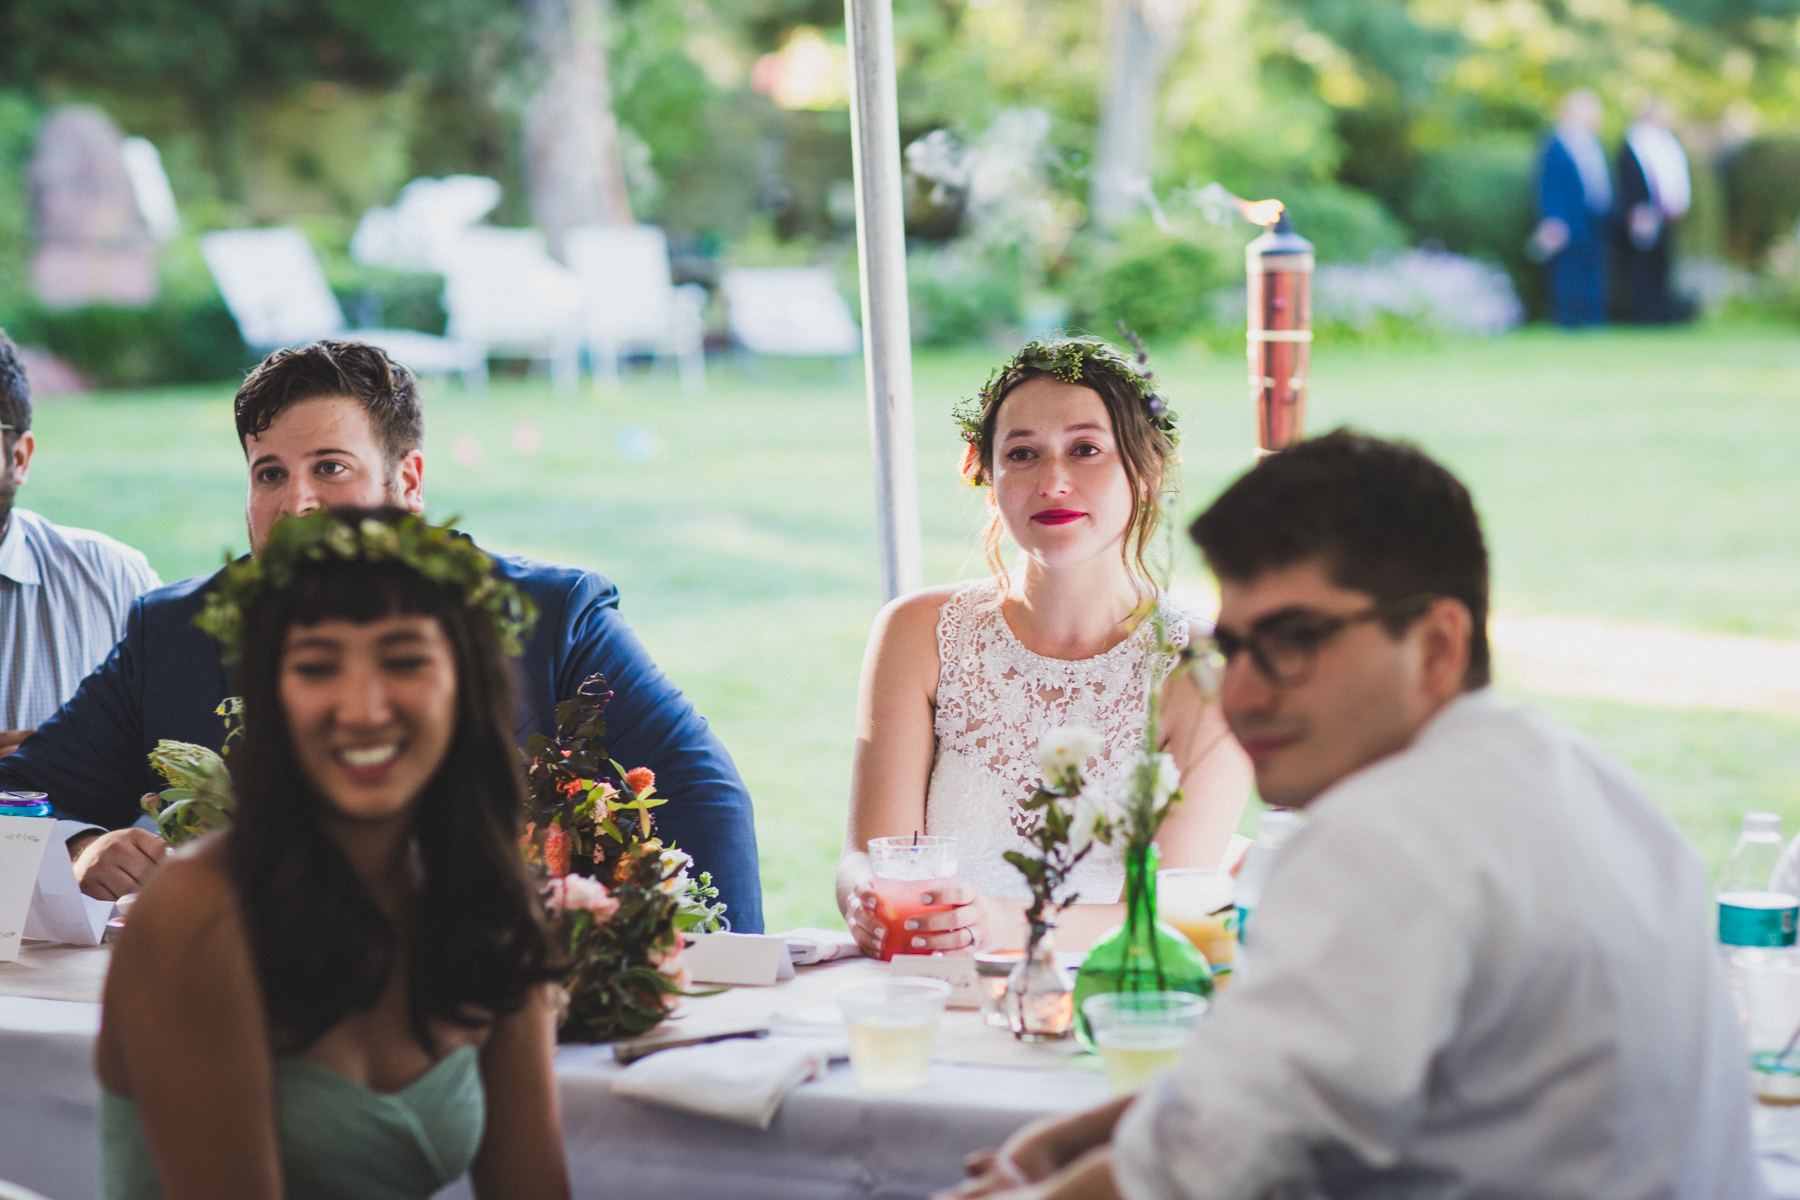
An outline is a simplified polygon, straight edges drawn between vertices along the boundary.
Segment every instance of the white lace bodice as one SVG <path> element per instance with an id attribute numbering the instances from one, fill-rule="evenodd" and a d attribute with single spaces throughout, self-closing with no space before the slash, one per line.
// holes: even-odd
<path id="1" fill-rule="evenodd" d="M 1089 786 L 1112 805 L 1116 780 L 1143 737 L 1150 672 L 1160 682 L 1174 666 L 1174 655 L 1154 651 L 1152 623 L 1146 620 L 1118 646 L 1091 658 L 1069 661 L 1038 656 L 1020 643 L 1003 618 L 998 580 L 990 579 L 962 587 L 942 607 L 937 627 L 940 668 L 935 714 L 936 754 L 925 807 L 927 832 L 957 838 L 958 877 L 991 896 L 1022 898 L 1029 896 L 1020 873 L 1001 857 L 1005 850 L 1030 848 L 1024 837 L 1038 818 L 1021 807 L 1042 780 L 1033 753 L 1046 730 L 1065 725 L 1086 725 L 1102 735 L 1105 751 L 1088 769 Z M 1119 849 L 1098 843 L 1076 869 L 1073 882 L 1082 902 L 1117 901 L 1123 882 L 1123 862 Z M 1186 645 L 1188 618 L 1161 600 L 1178 644 Z"/>

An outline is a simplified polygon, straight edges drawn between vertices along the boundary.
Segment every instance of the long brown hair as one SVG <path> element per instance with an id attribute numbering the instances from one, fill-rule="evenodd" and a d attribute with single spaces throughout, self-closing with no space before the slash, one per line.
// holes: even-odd
<path id="1" fill-rule="evenodd" d="M 1122 355 L 1098 338 L 1064 338 L 1039 344 L 1049 353 L 1063 347 L 1103 347 L 1110 353 L 1057 356 L 1063 364 L 1079 361 L 1079 375 L 1070 379 L 1068 367 L 1041 360 L 1018 364 L 997 375 L 981 393 L 977 423 L 973 423 L 964 473 L 966 483 L 992 488 L 996 425 L 1005 397 L 1030 380 L 1048 378 L 1089 388 L 1102 398 L 1134 503 L 1121 540 L 1121 559 L 1128 572 L 1143 584 L 1154 586 L 1155 576 L 1148 563 L 1148 548 L 1164 516 L 1163 493 L 1176 485 L 1179 462 L 1173 439 L 1154 416 L 1137 381 L 1126 377 L 1131 368 Z M 985 559 L 995 574 L 1003 579 L 1008 575 L 1000 552 L 1005 531 L 990 490 L 990 507 L 994 509 L 981 540 Z"/>

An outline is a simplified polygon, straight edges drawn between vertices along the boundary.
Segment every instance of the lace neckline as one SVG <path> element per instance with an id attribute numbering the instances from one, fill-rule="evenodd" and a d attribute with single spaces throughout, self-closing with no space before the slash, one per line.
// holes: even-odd
<path id="1" fill-rule="evenodd" d="M 1074 671 L 1105 668 L 1125 660 L 1140 656 L 1150 648 L 1153 626 L 1151 618 L 1145 617 L 1123 638 L 1107 650 L 1084 658 L 1066 659 L 1040 654 L 1026 646 L 1012 629 L 1004 611 L 1005 595 L 996 577 L 972 586 L 970 598 L 971 607 L 991 611 L 993 627 L 998 631 L 1001 655 L 1020 665 Z M 1166 597 L 1158 596 L 1158 608 L 1166 607 Z M 1178 644 L 1185 644 L 1186 638 L 1177 634 Z"/>

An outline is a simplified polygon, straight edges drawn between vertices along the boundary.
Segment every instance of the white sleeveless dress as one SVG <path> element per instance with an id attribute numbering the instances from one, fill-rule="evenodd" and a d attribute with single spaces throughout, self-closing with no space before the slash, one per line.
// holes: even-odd
<path id="1" fill-rule="evenodd" d="M 1086 725 L 1102 735 L 1105 751 L 1088 765 L 1088 784 L 1116 816 L 1119 778 L 1140 744 L 1146 721 L 1147 687 L 1161 682 L 1175 665 L 1176 655 L 1154 650 L 1152 622 L 1146 619 L 1121 643 L 1098 656 L 1072 661 L 1043 657 L 1022 646 L 1003 618 L 998 580 L 988 579 L 961 588 L 943 605 L 936 631 L 941 663 L 934 726 L 937 744 L 926 804 L 927 833 L 957 838 L 958 877 L 993 897 L 1028 898 L 1023 876 L 1001 856 L 1007 850 L 1029 850 L 1025 835 L 1038 819 L 1022 807 L 1042 780 L 1033 755 L 1042 734 L 1061 725 Z M 1109 903 L 1118 899 L 1125 876 L 1120 848 L 1097 843 L 1073 873 L 1073 887 L 1082 902 Z M 1190 616 L 1170 605 L 1165 595 L 1160 601 L 1178 645 L 1186 645 Z"/>

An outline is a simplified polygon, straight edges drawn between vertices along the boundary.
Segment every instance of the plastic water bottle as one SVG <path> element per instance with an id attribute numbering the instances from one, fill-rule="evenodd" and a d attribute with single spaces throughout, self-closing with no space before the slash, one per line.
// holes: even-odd
<path id="1" fill-rule="evenodd" d="M 1764 812 L 1745 813 L 1742 832 L 1720 875 L 1715 893 L 1718 906 L 1718 939 L 1725 946 L 1762 947 L 1788 947 L 1796 944 L 1796 929 L 1800 922 L 1800 896 L 1772 890 L 1771 880 L 1783 850 L 1779 814 Z"/>
<path id="2" fill-rule="evenodd" d="M 1247 932 L 1252 912 L 1259 902 L 1275 855 L 1285 841 L 1300 827 L 1301 821 L 1299 814 L 1290 810 L 1270 809 L 1262 813 L 1255 842 L 1247 853 L 1236 882 L 1235 896 L 1238 913 L 1238 934 L 1240 945 L 1247 946 L 1249 941 Z"/>

